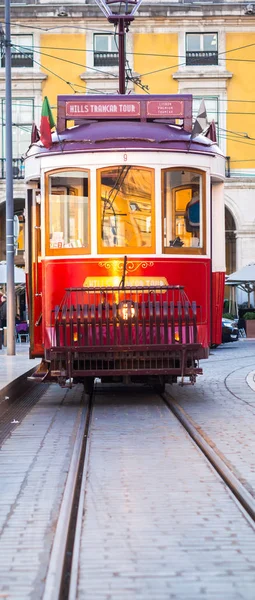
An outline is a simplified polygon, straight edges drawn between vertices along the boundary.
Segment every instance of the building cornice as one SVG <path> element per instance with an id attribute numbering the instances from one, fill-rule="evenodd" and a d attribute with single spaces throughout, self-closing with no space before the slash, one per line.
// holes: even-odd
<path id="1" fill-rule="evenodd" d="M 220 79 L 224 80 L 232 78 L 233 74 L 228 71 L 222 71 L 218 69 L 214 68 L 210 68 L 210 70 L 200 70 L 202 69 L 196 66 L 196 70 L 182 70 L 172 74 L 173 79 L 180 80 L 198 79 L 203 78 L 203 80 L 217 79 L 218 80 Z"/>
<path id="2" fill-rule="evenodd" d="M 249 24 L 251 21 L 255 22 L 255 14 L 247 14 L 246 11 L 247 2 L 219 2 L 215 0 L 211 2 L 186 2 L 170 2 L 162 0 L 160 1 L 146 1 L 140 5 L 139 11 L 136 15 L 136 20 L 147 18 L 179 18 L 183 19 L 183 17 L 198 18 L 224 17 L 233 16 L 240 17 Z M 11 8 L 12 19 L 19 20 L 24 18 L 28 19 L 49 18 L 51 19 L 56 18 L 60 23 L 67 22 L 69 18 L 76 17 L 89 19 L 98 18 L 105 19 L 99 7 L 95 4 L 94 0 L 81 0 L 75 3 L 63 3 L 63 7 L 65 11 L 65 16 L 60 10 L 62 7 L 59 2 L 46 2 L 40 3 L 40 0 L 36 4 L 34 0 L 20 0 L 17 4 L 13 1 Z M 0 0 L 0 18 L 4 19 L 4 1 Z"/>
<path id="3" fill-rule="evenodd" d="M 25 68 L 27 69 L 18 69 L 12 68 L 12 80 L 19 81 L 43 81 L 47 79 L 48 75 L 39 71 L 34 71 L 36 70 Z M 0 81 L 5 79 L 6 77 L 4 68 L 0 68 Z"/>

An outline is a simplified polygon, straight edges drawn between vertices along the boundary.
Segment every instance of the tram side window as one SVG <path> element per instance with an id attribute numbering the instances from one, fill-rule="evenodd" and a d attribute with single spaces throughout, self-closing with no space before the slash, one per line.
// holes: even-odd
<path id="1" fill-rule="evenodd" d="M 202 175 L 195 171 L 184 169 L 164 171 L 163 195 L 164 209 L 164 248 L 170 252 L 174 249 L 178 249 L 197 248 L 198 252 L 203 246 L 203 239 L 202 216 L 203 211 L 202 194 Z"/>
<path id="2" fill-rule="evenodd" d="M 100 204 L 99 209 L 100 218 L 98 235 L 99 239 L 99 249 L 103 252 L 118 252 L 123 249 L 126 252 L 154 252 L 154 171 L 148 168 L 136 167 L 126 165 L 124 166 L 115 166 L 101 170 L 99 174 L 99 200 Z"/>
<path id="3" fill-rule="evenodd" d="M 88 172 L 73 171 L 60 171 L 49 176 L 48 192 L 49 202 L 49 247 L 51 250 L 72 249 L 88 249 L 89 247 L 88 205 L 89 201 L 88 194 Z"/>

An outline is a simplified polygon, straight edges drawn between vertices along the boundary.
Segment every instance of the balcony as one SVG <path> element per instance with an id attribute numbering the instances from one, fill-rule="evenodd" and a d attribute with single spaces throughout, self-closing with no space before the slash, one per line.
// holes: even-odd
<path id="1" fill-rule="evenodd" d="M 119 62 L 119 56 L 118 52 L 94 52 L 94 66 L 97 67 L 109 67 L 118 66 Z"/>
<path id="2" fill-rule="evenodd" d="M 11 66 L 15 68 L 15 67 L 22 68 L 24 67 L 29 68 L 33 67 L 33 52 L 29 52 L 25 51 L 27 52 L 12 52 L 11 55 Z M 1 56 L 1 67 L 5 67 L 5 56 Z"/>
<path id="3" fill-rule="evenodd" d="M 24 163 L 22 159 L 20 158 L 16 158 L 12 160 L 12 165 L 13 179 L 16 180 L 24 179 Z M 6 159 L 1 157 L 0 162 L 0 179 L 6 179 Z"/>
<path id="4" fill-rule="evenodd" d="M 201 51 L 197 50 L 199 51 L 186 51 L 186 65 L 189 66 L 193 66 L 214 65 L 218 65 L 218 51 Z"/>

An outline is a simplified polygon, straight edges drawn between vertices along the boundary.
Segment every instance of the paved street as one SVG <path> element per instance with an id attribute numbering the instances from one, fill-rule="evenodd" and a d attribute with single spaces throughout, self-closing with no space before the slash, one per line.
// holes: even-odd
<path id="1" fill-rule="evenodd" d="M 74 597 L 83 600 L 199 600 L 254 600 L 255 578 L 255 538 L 254 523 L 244 511 L 204 456 L 161 399 L 146 387 L 122 388 L 107 386 L 96 391 L 91 432 L 89 436 L 86 483 L 79 553 L 78 579 Z M 25 417 L 16 423 L 10 437 L 3 444 L 0 454 L 1 470 L 0 595 L 11 600 L 47 600 L 44 589 L 50 555 L 80 412 L 80 385 L 69 391 L 52 385 Z M 241 340 L 236 343 L 223 345 L 212 351 L 209 360 L 203 362 L 204 375 L 198 378 L 196 386 L 169 386 L 170 393 L 203 432 L 250 492 L 255 496 L 255 455 L 254 451 L 255 415 L 255 341 Z"/>
<path id="2" fill-rule="evenodd" d="M 178 422 L 167 409 L 163 402 L 134 389 L 132 393 L 124 390 L 121 397 L 117 391 L 96 396 L 91 442 L 80 551 L 79 576 L 75 598 L 82 600 L 160 599 L 196 600 L 200 598 L 223 600 L 253 600 L 255 585 L 254 573 L 255 539 L 254 526 L 233 499 L 232 495 Z M 247 487 L 254 490 L 255 387 L 253 380 L 255 342 L 241 341 L 215 349 L 209 359 L 203 365 L 205 374 L 195 386 L 169 386 L 171 393 L 210 437 Z"/>
<path id="3" fill-rule="evenodd" d="M 224 344 L 212 351 L 209 360 L 201 362 L 205 374 L 198 378 L 195 386 L 169 386 L 168 390 L 172 397 L 178 401 L 188 414 L 203 430 L 213 441 L 220 453 L 223 453 L 228 460 L 231 467 L 241 479 L 246 487 L 255 495 L 255 380 L 255 340 L 241 339 L 237 342 Z"/>

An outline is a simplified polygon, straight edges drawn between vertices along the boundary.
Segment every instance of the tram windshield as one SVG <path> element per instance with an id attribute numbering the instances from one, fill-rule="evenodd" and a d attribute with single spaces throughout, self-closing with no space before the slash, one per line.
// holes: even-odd
<path id="1" fill-rule="evenodd" d="M 150 169 L 131 166 L 115 166 L 100 171 L 99 176 L 100 225 L 99 238 L 99 243 L 101 251 L 105 249 L 109 252 L 119 251 L 122 248 L 128 248 L 130 252 L 136 251 L 143 252 L 151 252 L 154 248 L 154 172 Z"/>
<path id="2" fill-rule="evenodd" d="M 88 204 L 88 173 L 84 171 L 66 171 L 62 170 L 48 176 L 48 196 L 49 200 L 48 204 L 49 240 L 49 248 L 52 250 L 71 249 L 88 249 L 89 245 Z"/>
<path id="3" fill-rule="evenodd" d="M 164 247 L 172 249 L 177 248 L 202 248 L 203 244 L 202 227 L 202 176 L 196 171 L 192 171 L 188 169 L 177 169 L 164 172 Z"/>

